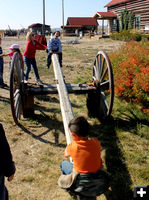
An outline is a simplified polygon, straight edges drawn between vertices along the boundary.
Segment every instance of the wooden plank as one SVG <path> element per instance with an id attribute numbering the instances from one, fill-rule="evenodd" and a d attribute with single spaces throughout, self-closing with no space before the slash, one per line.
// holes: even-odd
<path id="1" fill-rule="evenodd" d="M 55 54 L 53 54 L 52 57 L 53 66 L 56 82 L 58 92 L 60 100 L 60 104 L 61 110 L 63 121 L 64 127 L 66 138 L 67 144 L 68 144 L 73 140 L 70 133 L 68 126 L 69 121 L 74 118 L 74 116 L 71 104 L 67 90 L 63 76 L 63 74 L 58 60 L 58 56 Z"/>

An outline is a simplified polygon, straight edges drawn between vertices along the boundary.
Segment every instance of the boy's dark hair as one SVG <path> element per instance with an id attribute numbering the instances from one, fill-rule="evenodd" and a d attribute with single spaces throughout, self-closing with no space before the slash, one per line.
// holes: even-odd
<path id="1" fill-rule="evenodd" d="M 61 35 L 60 31 L 56 31 L 52 34 L 55 35 L 55 33 L 59 33 L 59 37 Z"/>
<path id="2" fill-rule="evenodd" d="M 71 120 L 68 125 L 69 128 L 72 133 L 73 131 L 76 135 L 84 137 L 88 136 L 89 128 L 89 124 L 87 120 L 82 116 L 78 117 L 76 117 Z"/>

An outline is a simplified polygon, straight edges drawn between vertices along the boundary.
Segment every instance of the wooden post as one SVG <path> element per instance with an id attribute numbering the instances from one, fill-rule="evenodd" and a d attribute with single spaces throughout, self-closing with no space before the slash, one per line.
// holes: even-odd
<path id="1" fill-rule="evenodd" d="M 64 127 L 66 138 L 67 144 L 68 144 L 73 140 L 70 133 L 68 126 L 69 121 L 74 118 L 73 110 L 72 109 L 71 104 L 67 90 L 64 79 L 62 71 L 59 63 L 57 54 L 53 54 L 52 57 L 53 66 L 56 82 L 58 92 L 60 100 L 60 104 L 61 110 L 63 121 Z"/>
<path id="2" fill-rule="evenodd" d="M 42 31 L 42 35 L 45 35 L 45 0 L 43 0 L 43 20 Z"/>
<path id="3" fill-rule="evenodd" d="M 102 38 L 104 35 L 104 18 L 102 21 Z"/>

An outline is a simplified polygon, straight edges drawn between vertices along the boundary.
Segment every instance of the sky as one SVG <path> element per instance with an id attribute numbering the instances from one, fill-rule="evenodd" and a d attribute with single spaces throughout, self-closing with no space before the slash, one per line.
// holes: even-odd
<path id="1" fill-rule="evenodd" d="M 4 29 L 8 29 L 9 26 L 12 29 L 17 29 L 26 28 L 30 25 L 34 23 L 43 23 L 43 0 L 0 0 L 0 30 Z M 96 12 L 103 12 L 107 11 L 107 9 L 103 7 L 112 0 L 64 0 L 64 25 L 66 25 L 67 19 L 69 17 L 93 17 Z M 45 24 L 50 25 L 52 29 L 53 28 L 59 28 L 61 27 L 63 22 L 62 17 L 62 0 L 45 0 Z"/>

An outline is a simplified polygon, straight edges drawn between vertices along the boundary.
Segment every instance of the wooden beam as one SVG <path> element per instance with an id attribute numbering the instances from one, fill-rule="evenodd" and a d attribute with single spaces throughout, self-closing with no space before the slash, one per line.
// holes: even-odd
<path id="1" fill-rule="evenodd" d="M 31 88 L 28 84 L 28 88 L 25 90 L 26 94 L 35 95 L 39 95 L 54 94 L 58 94 L 57 86 L 54 84 L 50 84 L 46 85 L 42 85 L 38 87 L 33 87 L 31 84 Z M 83 94 L 85 94 L 91 91 L 92 90 L 96 90 L 96 88 L 92 86 L 88 86 L 87 84 L 70 84 L 69 83 L 65 84 L 65 85 L 67 89 L 68 93 Z"/>
<path id="2" fill-rule="evenodd" d="M 66 138 L 67 144 L 68 144 L 73 140 L 70 133 L 68 126 L 69 121 L 74 118 L 74 116 L 71 104 L 67 90 L 64 79 L 62 71 L 58 60 L 58 56 L 55 54 L 53 54 L 52 57 L 53 66 L 56 82 L 58 92 L 60 100 L 60 104 L 61 110 L 63 121 L 64 127 Z"/>

